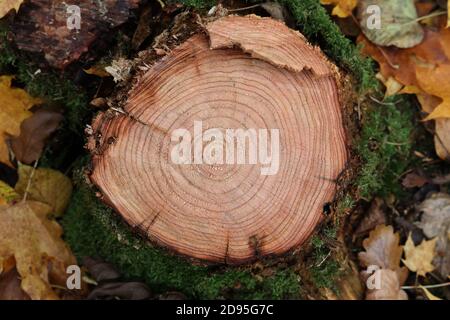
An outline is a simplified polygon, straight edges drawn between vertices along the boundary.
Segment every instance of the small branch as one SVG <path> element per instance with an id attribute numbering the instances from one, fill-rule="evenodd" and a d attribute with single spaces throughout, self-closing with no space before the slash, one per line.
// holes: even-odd
<path id="1" fill-rule="evenodd" d="M 320 267 L 327 259 L 331 254 L 331 249 L 328 253 L 319 264 L 316 265 L 316 267 Z"/>
<path id="2" fill-rule="evenodd" d="M 447 11 L 440 11 L 432 13 L 431 14 L 416 18 L 416 19 L 406 22 L 402 24 L 401 25 L 401 26 L 405 26 L 414 23 L 419 22 L 426 19 L 442 15 L 447 14 Z"/>
<path id="3" fill-rule="evenodd" d="M 32 169 L 32 170 L 28 179 L 27 186 L 25 190 L 24 195 L 22 201 L 23 202 L 24 202 L 28 199 L 27 198 L 34 174 L 38 165 L 39 160 L 36 160 Z"/>
<path id="4" fill-rule="evenodd" d="M 228 9 L 228 12 L 236 12 L 243 11 L 256 8 L 259 7 L 260 7 L 261 4 L 255 4 L 257 5 L 253 5 L 251 6 L 245 7 L 234 9 Z"/>
<path id="5" fill-rule="evenodd" d="M 401 289 L 407 289 L 405 290 L 416 289 L 420 289 L 422 287 L 428 289 L 438 288 L 443 287 L 450 286 L 450 282 L 446 282 L 446 283 L 432 285 L 428 285 L 418 286 L 417 285 L 413 286 L 402 286 Z"/>

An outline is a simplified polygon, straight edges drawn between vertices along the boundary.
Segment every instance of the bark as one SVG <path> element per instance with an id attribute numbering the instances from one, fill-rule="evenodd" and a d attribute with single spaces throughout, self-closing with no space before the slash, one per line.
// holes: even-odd
<path id="1" fill-rule="evenodd" d="M 150 239 L 183 255 L 215 262 L 242 263 L 261 256 L 281 254 L 298 247 L 307 239 L 323 216 L 323 205 L 333 200 L 337 187 L 335 181 L 346 164 L 347 152 L 338 94 L 339 78 L 336 69 L 317 48 L 310 46 L 301 34 L 270 18 L 228 16 L 207 25 L 204 33 L 194 35 L 150 68 L 139 80 L 131 91 L 123 112 L 107 111 L 97 116 L 92 125 L 93 133 L 88 144 L 93 157 L 93 168 L 91 179 L 101 191 L 105 200 L 132 226 L 138 229 Z M 174 164 L 170 155 L 177 142 L 171 141 L 174 129 L 185 128 L 193 135 L 195 121 L 203 121 L 203 131 L 217 127 L 225 136 L 225 129 L 279 129 L 280 159 L 278 172 L 272 175 L 262 175 L 261 169 L 268 166 L 263 164 L 238 164 Z M 204 149 L 211 142 L 202 141 Z M 194 149 L 190 158 L 194 163 Z"/>

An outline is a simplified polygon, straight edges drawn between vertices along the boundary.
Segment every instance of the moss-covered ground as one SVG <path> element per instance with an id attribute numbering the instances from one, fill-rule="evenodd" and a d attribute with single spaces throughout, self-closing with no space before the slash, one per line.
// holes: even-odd
<path id="1" fill-rule="evenodd" d="M 75 191 L 70 206 L 62 221 L 65 231 L 65 238 L 78 258 L 85 256 L 98 256 L 116 265 L 128 278 L 144 280 L 156 293 L 174 290 L 181 291 L 189 297 L 203 299 L 225 298 L 264 299 L 303 298 L 303 279 L 299 278 L 299 260 L 282 258 L 262 262 L 262 266 L 248 265 L 239 267 L 198 265 L 149 244 L 143 240 L 121 221 L 113 211 L 98 200 L 93 189 L 85 182 L 83 171 L 88 165 L 89 159 L 82 147 L 84 140 L 84 127 L 95 112 L 88 107 L 89 93 L 83 86 L 76 85 L 69 77 L 46 70 L 40 70 L 29 57 L 11 48 L 6 41 L 7 29 L 0 27 L 0 73 L 15 74 L 18 85 L 22 85 L 32 94 L 46 98 L 49 103 L 61 105 L 65 107 L 66 121 L 56 137 L 66 145 L 64 149 L 48 146 L 40 165 L 49 166 L 74 174 Z M 343 35 L 317 0 L 280 0 L 290 11 L 295 19 L 298 29 L 313 43 L 320 46 L 330 59 L 351 76 L 357 89 L 355 93 L 358 101 L 366 101 L 362 114 L 360 132 L 353 132 L 351 137 L 358 169 L 347 187 L 349 191 L 334 203 L 334 214 L 340 216 L 349 212 L 360 198 L 369 199 L 373 196 L 399 192 L 396 182 L 399 176 L 409 165 L 414 121 L 409 100 L 395 97 L 379 106 L 367 99 L 368 95 L 379 95 L 372 60 L 362 57 L 353 43 Z M 327 243 L 336 238 L 337 221 L 341 219 L 327 220 L 327 225 L 315 235 L 307 246 L 311 252 L 305 256 L 312 263 L 302 264 L 311 266 L 309 273 L 316 286 L 334 289 L 334 283 L 340 272 L 339 264 L 331 253 Z M 214 0 L 184 0 L 187 5 L 202 11 L 214 5 Z"/>

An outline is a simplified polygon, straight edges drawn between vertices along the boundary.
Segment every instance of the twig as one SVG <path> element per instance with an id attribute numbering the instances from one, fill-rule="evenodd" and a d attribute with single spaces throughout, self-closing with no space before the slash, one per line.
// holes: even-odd
<path id="1" fill-rule="evenodd" d="M 316 267 L 320 267 L 326 260 L 330 255 L 331 253 L 331 249 L 328 253 L 319 264 L 316 265 Z"/>
<path id="2" fill-rule="evenodd" d="M 406 22 L 400 25 L 403 26 L 414 23 L 430 18 L 437 16 L 443 15 L 448 13 L 446 12 L 448 11 L 440 11 L 432 13 L 431 14 L 416 18 L 416 19 Z"/>
<path id="3" fill-rule="evenodd" d="M 27 186 L 25 190 L 24 195 L 22 201 L 23 202 L 25 202 L 27 199 L 28 193 L 31 186 L 32 180 L 38 164 L 39 160 L 40 159 L 36 160 L 33 167 L 29 177 L 28 179 Z"/>
<path id="4" fill-rule="evenodd" d="M 377 103 L 381 105 L 395 105 L 401 101 L 389 102 L 384 102 L 379 100 L 372 96 L 369 96 L 370 99 Z"/>
<path id="5" fill-rule="evenodd" d="M 402 286 L 401 289 L 408 289 L 406 290 L 413 289 L 420 289 L 422 287 L 428 289 L 443 287 L 450 286 L 450 282 L 446 282 L 446 283 L 432 285 L 428 285 L 418 286 L 417 285 L 413 286 Z"/>
<path id="6" fill-rule="evenodd" d="M 247 10 L 255 8 L 260 7 L 261 4 L 257 4 L 255 5 L 250 6 L 246 7 L 245 7 L 234 9 L 228 9 L 228 12 L 235 12 Z"/>

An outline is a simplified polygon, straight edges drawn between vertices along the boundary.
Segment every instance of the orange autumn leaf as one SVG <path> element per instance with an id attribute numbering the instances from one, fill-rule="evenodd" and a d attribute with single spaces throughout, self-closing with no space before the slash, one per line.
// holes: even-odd
<path id="1" fill-rule="evenodd" d="M 416 75 L 420 88 L 428 94 L 441 98 L 442 102 L 429 114 L 425 120 L 437 119 L 440 118 L 450 118 L 450 82 L 446 80 L 450 78 L 450 64 L 441 64 L 443 65 L 431 66 L 416 66 Z"/>
<path id="2" fill-rule="evenodd" d="M 345 18 L 351 15 L 353 10 L 354 10 L 357 5 L 357 0 L 320 0 L 320 3 L 324 5 L 334 5 L 334 7 L 332 11 L 332 14 L 341 18 Z"/>
<path id="3" fill-rule="evenodd" d="M 20 126 L 23 121 L 33 114 L 28 110 L 35 105 L 41 103 L 41 100 L 30 96 L 27 92 L 19 88 L 12 88 L 11 84 L 13 77 L 9 76 L 0 76 L 0 156 L 0 162 L 4 163 L 11 166 L 9 159 L 9 154 L 7 145 L 5 141 L 7 135 L 20 135 Z"/>
<path id="4" fill-rule="evenodd" d="M 372 43 L 365 37 L 361 35 L 358 39 L 358 43 L 362 45 L 362 52 L 370 56 L 378 62 L 380 66 L 380 73 L 387 79 L 392 76 L 399 82 L 406 86 L 412 86 L 419 87 L 416 77 L 415 67 L 417 63 L 440 64 L 450 63 L 450 29 L 443 29 L 438 32 L 429 29 L 425 29 L 425 37 L 422 43 L 412 48 L 405 49 L 401 49 L 393 47 L 381 47 Z"/>

